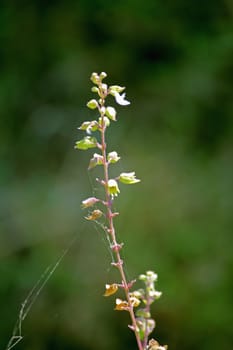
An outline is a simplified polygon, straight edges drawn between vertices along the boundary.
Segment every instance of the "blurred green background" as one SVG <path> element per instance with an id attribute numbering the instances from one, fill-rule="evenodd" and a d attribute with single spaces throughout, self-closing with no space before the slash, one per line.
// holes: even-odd
<path id="1" fill-rule="evenodd" d="M 138 186 L 121 186 L 121 194 L 115 203 L 120 215 L 116 222 L 120 238 L 125 242 L 124 255 L 129 278 L 134 278 L 148 269 L 154 270 L 159 274 L 158 289 L 163 291 L 163 296 L 152 309 L 158 325 L 153 336 L 172 349 L 230 350 L 233 339 L 232 267 L 233 189 L 233 121 L 233 4 L 230 0 L 194 1 L 180 0 L 120 0 L 116 2 L 99 0 L 20 0 L 1 0 L 0 7 L 0 116 L 0 187 L 1 193 L 0 232 L 0 348 L 4 350 L 10 337 L 22 303 L 45 269 L 56 262 L 72 240 L 76 239 L 65 257 L 38 297 L 23 324 L 23 340 L 16 348 L 25 350 L 58 349 L 137 349 L 134 337 L 127 328 L 128 314 L 113 312 L 114 298 L 102 298 L 105 283 L 114 281 L 116 274 L 110 266 L 111 256 L 107 248 L 104 234 L 83 219 L 80 202 L 95 192 L 96 169 L 89 176 L 86 169 L 93 152 L 74 151 L 74 143 L 83 136 L 77 129 L 81 122 L 95 117 L 95 113 L 85 107 L 87 101 L 92 98 L 90 76 L 93 71 L 108 73 L 107 83 L 126 86 L 127 98 L 132 102 L 128 108 L 118 107 L 118 122 L 113 125 L 108 134 L 109 149 L 118 151 L 123 159 L 116 171 L 134 171 L 142 181 Z"/>

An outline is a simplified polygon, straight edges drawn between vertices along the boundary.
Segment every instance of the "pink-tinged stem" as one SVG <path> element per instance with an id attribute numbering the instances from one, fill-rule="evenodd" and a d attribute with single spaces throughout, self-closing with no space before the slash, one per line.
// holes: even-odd
<path id="1" fill-rule="evenodd" d="M 113 222 L 114 213 L 113 215 L 112 210 L 112 202 L 111 197 L 108 190 L 108 182 L 109 178 L 108 173 L 108 163 L 106 155 L 106 151 L 105 134 L 106 128 L 104 124 L 104 114 L 100 112 L 102 120 L 101 135 L 101 147 L 103 159 L 104 176 L 104 180 L 105 184 L 104 185 L 105 189 L 106 203 L 107 217 L 109 226 L 108 230 L 112 240 L 112 247 L 119 247 L 119 249 L 113 249 L 116 259 L 116 263 L 114 264 L 118 269 L 120 273 L 123 287 L 129 307 L 129 312 L 138 347 L 139 350 L 144 350 L 141 340 L 137 331 L 137 327 L 136 320 L 132 304 L 130 299 L 129 292 L 129 284 L 126 278 L 123 266 L 123 260 L 121 259 L 120 250 L 121 246 L 117 242 L 115 230 Z M 104 105 L 104 99 L 102 99 L 102 105 Z"/>

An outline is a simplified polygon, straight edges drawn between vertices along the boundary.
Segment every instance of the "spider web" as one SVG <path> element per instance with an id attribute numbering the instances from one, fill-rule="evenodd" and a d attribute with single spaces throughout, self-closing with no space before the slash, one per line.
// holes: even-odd
<path id="1" fill-rule="evenodd" d="M 23 338 L 22 333 L 22 327 L 23 323 L 31 309 L 34 304 L 47 283 L 50 279 L 60 264 L 71 248 L 74 244 L 78 237 L 79 236 L 75 236 L 71 241 L 68 247 L 63 251 L 61 255 L 55 263 L 48 266 L 37 281 L 26 297 L 22 304 L 13 330 L 12 335 L 7 345 L 5 350 L 9 350 L 16 346 Z"/>
<path id="2" fill-rule="evenodd" d="M 29 292 L 27 296 L 21 305 L 15 325 L 13 329 L 12 335 L 5 349 L 6 350 L 10 350 L 14 347 L 23 339 L 22 330 L 23 323 L 28 315 L 31 309 L 38 298 L 40 294 L 64 258 L 68 253 L 80 235 L 76 235 L 71 241 L 67 248 L 65 249 L 55 263 L 48 266 L 41 275 L 35 284 Z M 115 259 L 111 247 L 111 241 L 106 225 L 106 217 L 104 221 L 94 220 L 94 227 L 97 232 L 100 236 L 110 256 L 111 262 L 115 264 Z M 88 177 L 91 189 L 93 196 L 99 197 L 100 193 L 100 189 L 99 186 L 94 185 L 94 181 L 92 176 L 88 170 Z M 112 263 L 110 266 L 107 270 L 109 273 L 112 268 Z M 126 276 L 128 275 L 127 270 L 125 265 Z"/>

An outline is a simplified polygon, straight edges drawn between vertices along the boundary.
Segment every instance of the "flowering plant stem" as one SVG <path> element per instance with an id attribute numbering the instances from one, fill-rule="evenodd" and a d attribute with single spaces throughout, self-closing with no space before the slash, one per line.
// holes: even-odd
<path id="1" fill-rule="evenodd" d="M 85 131 L 88 135 L 81 140 L 76 142 L 75 148 L 85 150 L 95 148 L 101 151 L 101 154 L 95 153 L 90 161 L 88 169 L 91 169 L 99 165 L 103 167 L 103 179 L 96 179 L 98 183 L 104 187 L 105 199 L 93 197 L 88 198 L 82 201 L 82 207 L 88 209 L 99 203 L 105 207 L 105 214 L 99 209 L 93 210 L 85 219 L 95 221 L 102 217 L 105 217 L 104 228 L 109 236 L 109 244 L 114 256 L 114 260 L 111 265 L 115 267 L 120 271 L 121 283 L 106 284 L 104 296 L 110 296 L 116 293 L 119 287 L 124 290 L 126 300 L 116 299 L 115 310 L 129 312 L 132 324 L 128 326 L 134 332 L 137 342 L 138 350 L 166 350 L 166 346 L 160 346 L 156 340 L 152 339 L 148 343 L 148 337 L 155 328 L 155 321 L 151 318 L 150 311 L 150 305 L 161 296 L 161 292 L 155 291 L 154 284 L 157 279 L 157 275 L 152 271 L 147 271 L 145 275 L 140 275 L 139 279 L 144 282 L 146 288 L 133 291 L 131 289 L 136 280 L 128 281 L 124 270 L 124 263 L 120 253 L 124 243 L 118 243 L 114 223 L 114 219 L 119 213 L 113 212 L 112 207 L 113 202 L 120 192 L 118 183 L 122 183 L 127 185 L 139 183 L 141 181 L 135 177 L 135 172 L 123 172 L 115 178 L 109 178 L 109 165 L 117 162 L 120 158 L 115 150 L 107 154 L 107 147 L 105 138 L 107 129 L 112 121 L 116 122 L 116 111 L 114 107 L 109 106 L 105 107 L 106 98 L 111 94 L 115 99 L 116 103 L 123 106 L 129 105 L 131 103 L 125 99 L 125 93 L 119 94 L 126 88 L 116 85 L 108 86 L 101 81 L 106 77 L 106 73 L 102 72 L 99 76 L 97 73 L 92 73 L 91 80 L 95 85 L 91 90 L 99 95 L 99 100 L 93 99 L 87 103 L 87 107 L 94 110 L 97 109 L 99 113 L 99 120 L 87 121 L 83 122 L 79 129 Z M 92 132 L 99 132 L 100 136 L 100 141 L 91 136 Z M 140 304 L 144 304 L 143 308 L 135 310 Z"/>
<path id="2" fill-rule="evenodd" d="M 103 128 L 102 126 L 101 131 L 101 145 L 103 160 L 104 176 L 106 201 L 107 217 L 109 227 L 108 230 L 112 240 L 112 244 L 111 249 L 115 252 L 116 260 L 117 262 L 113 264 L 118 267 L 122 281 L 122 288 L 124 289 L 129 308 L 129 313 L 131 318 L 132 324 L 136 339 L 139 350 L 143 350 L 143 346 L 140 339 L 139 334 L 137 331 L 137 327 L 136 320 L 134 312 L 129 293 L 130 287 L 129 283 L 127 281 L 123 266 L 123 261 L 121 258 L 120 251 L 121 245 L 117 241 L 114 225 L 113 219 L 115 215 L 112 211 L 112 200 L 109 194 L 108 187 L 107 185 L 109 180 L 108 169 L 108 163 L 106 153 L 106 148 L 105 135 L 106 127 L 103 120 L 104 116 L 100 111 L 101 115 Z M 101 104 L 103 107 L 104 101 L 103 99 Z M 100 110 L 101 112 L 101 107 Z"/>

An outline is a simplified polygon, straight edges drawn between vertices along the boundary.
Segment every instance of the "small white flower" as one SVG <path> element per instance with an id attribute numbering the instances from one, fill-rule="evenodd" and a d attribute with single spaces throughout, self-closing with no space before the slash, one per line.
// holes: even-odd
<path id="1" fill-rule="evenodd" d="M 127 105 L 131 104 L 130 103 L 129 101 L 125 100 L 125 98 L 126 94 L 124 93 L 123 92 L 121 96 L 118 92 L 115 92 L 114 95 L 116 102 L 120 105 L 124 105 L 122 106 Z"/>

